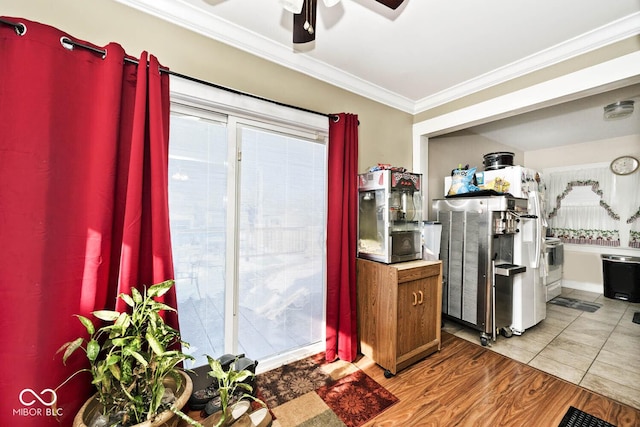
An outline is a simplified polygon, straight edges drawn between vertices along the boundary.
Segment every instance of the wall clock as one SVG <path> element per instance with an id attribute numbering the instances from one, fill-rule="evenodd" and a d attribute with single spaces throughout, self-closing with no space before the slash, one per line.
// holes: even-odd
<path id="1" fill-rule="evenodd" d="M 615 159 L 610 163 L 610 168 L 613 173 L 617 175 L 627 175 L 632 173 L 636 171 L 640 165 L 639 161 L 635 157 L 626 155 L 628 156 L 622 156 Z"/>

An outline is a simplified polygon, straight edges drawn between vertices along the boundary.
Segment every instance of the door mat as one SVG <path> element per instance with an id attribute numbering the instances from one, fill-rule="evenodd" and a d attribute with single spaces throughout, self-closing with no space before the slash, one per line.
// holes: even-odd
<path id="1" fill-rule="evenodd" d="M 570 308 L 577 309 L 583 311 L 592 313 L 598 310 L 602 305 L 597 303 L 588 302 L 576 299 L 563 297 L 555 297 L 548 302 L 552 304 Z"/>
<path id="2" fill-rule="evenodd" d="M 324 353 L 320 353 L 301 360 L 290 363 L 256 376 L 256 385 L 259 396 L 267 405 L 271 409 L 302 396 L 307 393 L 333 382 L 332 377 L 320 368 L 327 363 L 324 357 Z"/>
<path id="3" fill-rule="evenodd" d="M 635 312 L 633 316 L 633 323 L 640 324 L 640 312 Z"/>
<path id="4" fill-rule="evenodd" d="M 563 418 L 558 427 L 615 427 L 615 425 L 609 423 L 601 419 L 584 412 L 572 406 L 571 406 Z"/>
<path id="5" fill-rule="evenodd" d="M 398 402 L 398 398 L 354 365 L 343 362 L 328 363 L 325 359 L 323 352 L 305 359 L 291 363 L 256 376 L 257 397 L 267 404 L 274 418 L 283 426 L 312 427 L 359 427 Z"/>

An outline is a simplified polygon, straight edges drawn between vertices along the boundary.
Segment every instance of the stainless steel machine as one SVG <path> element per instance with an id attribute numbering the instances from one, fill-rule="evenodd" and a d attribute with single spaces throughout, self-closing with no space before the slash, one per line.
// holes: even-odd
<path id="1" fill-rule="evenodd" d="M 388 170 L 380 170 L 359 175 L 359 202 L 358 257 L 389 264 L 420 259 L 422 258 L 422 216 L 421 175 L 402 171 Z"/>
<path id="2" fill-rule="evenodd" d="M 512 322 L 513 276 L 526 271 L 526 266 L 514 265 L 514 235 L 519 232 L 520 216 L 527 214 L 528 199 L 503 196 L 476 197 L 471 194 L 434 200 L 433 209 L 442 225 L 440 255 L 443 265 L 443 287 L 442 310 L 444 316 L 479 330 L 481 344 L 486 346 L 491 338 L 494 342 L 498 331 L 506 337 L 510 337 L 512 333 L 510 326 Z"/>

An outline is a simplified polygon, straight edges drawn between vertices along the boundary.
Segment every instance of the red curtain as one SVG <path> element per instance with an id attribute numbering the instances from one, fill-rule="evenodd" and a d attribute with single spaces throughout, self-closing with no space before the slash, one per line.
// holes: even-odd
<path id="1" fill-rule="evenodd" d="M 168 75 L 160 72 L 157 59 L 142 52 L 139 66 L 129 61 L 121 46 L 113 42 L 101 48 L 78 40 L 52 27 L 19 18 L 3 17 L 5 21 L 24 23 L 26 30 L 21 36 L 11 26 L 0 23 L 0 273 L 0 289 L 2 345 L 0 371 L 0 425 L 23 426 L 69 426 L 78 408 L 92 394 L 89 374 L 81 374 L 56 391 L 52 391 L 85 363 L 78 353 L 64 366 L 57 350 L 64 343 L 86 333 L 74 314 L 90 315 L 95 309 L 114 308 L 117 293 L 173 278 L 167 200 L 169 100 Z M 81 47 L 67 48 L 60 41 L 64 36 L 106 52 L 106 56 Z M 164 302 L 176 307 L 175 292 L 166 296 Z M 177 316 L 167 320 L 177 328 Z"/>
<path id="2" fill-rule="evenodd" d="M 336 116 L 338 120 L 330 119 L 328 151 L 328 203 L 327 226 L 327 296 L 326 319 L 326 360 L 331 361 L 337 358 L 347 361 L 355 360 L 358 348 L 356 305 L 356 256 L 358 195 L 357 190 L 358 145 L 358 115 L 341 113 Z"/>

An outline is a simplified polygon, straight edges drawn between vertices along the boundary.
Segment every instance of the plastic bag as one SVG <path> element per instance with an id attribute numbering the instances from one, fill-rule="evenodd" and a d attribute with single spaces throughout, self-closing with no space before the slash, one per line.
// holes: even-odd
<path id="1" fill-rule="evenodd" d="M 481 190 L 475 185 L 473 183 L 475 179 L 475 175 L 476 167 L 468 169 L 454 169 L 452 172 L 452 183 L 448 192 L 449 196 L 468 193 L 478 191 Z"/>
<path id="2" fill-rule="evenodd" d="M 496 178 L 485 184 L 482 188 L 486 190 L 494 190 L 499 193 L 509 193 L 510 184 L 509 182 L 497 176 Z"/>

